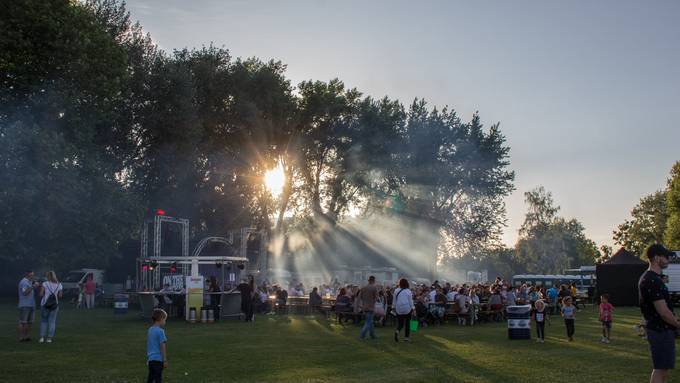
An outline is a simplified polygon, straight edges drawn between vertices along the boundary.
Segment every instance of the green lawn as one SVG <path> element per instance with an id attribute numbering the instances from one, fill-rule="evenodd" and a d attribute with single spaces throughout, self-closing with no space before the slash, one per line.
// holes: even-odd
<path id="1" fill-rule="evenodd" d="M 599 344 L 599 326 L 595 311 L 588 307 L 577 315 L 575 343 L 566 343 L 564 325 L 558 317 L 546 329 L 547 337 L 545 345 L 530 341 L 509 341 L 506 336 L 506 327 L 503 323 L 483 324 L 473 327 L 461 327 L 454 324 L 420 329 L 411 344 L 393 342 L 391 328 L 378 328 L 378 341 L 358 340 L 359 327 L 350 324 L 343 327 L 330 320 L 309 316 L 258 316 L 254 323 L 229 322 L 191 325 L 181 321 L 170 321 L 166 327 L 170 365 L 164 374 L 167 382 L 350 382 L 354 381 L 419 382 L 642 382 L 647 380 L 651 368 L 646 343 L 634 333 L 633 326 L 640 319 L 637 308 L 617 309 L 611 344 Z M 37 324 L 34 328 L 34 342 L 19 344 L 16 340 L 16 310 L 13 304 L 3 303 L 0 307 L 0 382 L 145 382 L 145 337 L 148 324 L 132 312 L 126 316 L 114 316 L 109 308 L 85 312 L 63 307 L 59 315 L 55 343 L 37 344 Z M 680 381 L 679 373 L 670 381 Z"/>

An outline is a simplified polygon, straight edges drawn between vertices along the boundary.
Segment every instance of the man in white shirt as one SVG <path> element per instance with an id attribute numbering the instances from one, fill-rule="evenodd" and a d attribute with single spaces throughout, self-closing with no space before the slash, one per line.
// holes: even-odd
<path id="1" fill-rule="evenodd" d="M 37 286 L 33 280 L 34 274 L 32 271 L 28 271 L 18 285 L 18 292 L 19 302 L 18 307 L 20 315 L 19 322 L 19 330 L 20 342 L 26 342 L 31 340 L 29 336 L 35 313 L 35 305 L 34 288 Z"/>
<path id="2" fill-rule="evenodd" d="M 447 293 L 447 301 L 452 302 L 456 300 L 457 293 L 456 289 L 452 287 Z"/>
<path id="3" fill-rule="evenodd" d="M 437 292 L 435 287 L 432 287 L 431 290 L 428 295 L 428 302 L 433 302 L 435 301 L 435 297 Z"/>

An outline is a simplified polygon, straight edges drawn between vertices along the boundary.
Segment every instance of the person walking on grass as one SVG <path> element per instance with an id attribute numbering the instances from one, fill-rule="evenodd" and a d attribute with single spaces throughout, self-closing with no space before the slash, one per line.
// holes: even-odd
<path id="1" fill-rule="evenodd" d="M 569 342 L 573 342 L 573 336 L 575 332 L 575 316 L 576 308 L 572 304 L 572 300 L 570 296 L 568 296 L 563 299 L 562 316 L 563 316 L 567 332 L 567 337 Z"/>
<path id="2" fill-rule="evenodd" d="M 96 283 L 94 280 L 93 274 L 88 274 L 88 275 L 84 284 L 84 288 L 86 307 L 87 309 L 91 309 L 95 307 L 95 303 Z"/>
<path id="3" fill-rule="evenodd" d="M 676 332 L 680 325 L 673 312 L 673 304 L 667 287 L 661 279 L 662 270 L 669 266 L 669 258 L 674 257 L 673 253 L 660 244 L 654 244 L 645 249 L 649 264 L 648 270 L 643 274 L 638 283 L 640 307 L 646 323 L 646 336 L 649 342 L 653 368 L 650 379 L 650 383 L 663 383 L 667 381 L 670 370 L 674 369 L 675 363 L 675 342 Z"/>
<path id="4" fill-rule="evenodd" d="M 365 323 L 360 333 L 360 338 L 363 340 L 368 333 L 372 339 L 376 338 L 374 330 L 374 313 L 376 301 L 378 297 L 378 291 L 375 285 L 375 277 L 371 275 L 368 279 L 368 284 L 360 289 L 358 296 L 361 302 L 362 310 L 365 314 Z"/>
<path id="5" fill-rule="evenodd" d="M 540 299 L 535 302 L 533 311 L 532 315 L 534 320 L 536 324 L 537 336 L 537 342 L 544 343 L 545 335 L 545 323 L 548 318 L 548 314 L 546 310 L 546 303 Z"/>
<path id="6" fill-rule="evenodd" d="M 19 314 L 19 342 L 26 342 L 31 341 L 30 334 L 32 324 L 34 320 L 35 312 L 35 306 L 34 289 L 39 286 L 33 281 L 34 275 L 33 271 L 28 271 L 18 284 L 18 296 L 19 300 L 18 304 Z"/>
<path id="7" fill-rule="evenodd" d="M 410 318 L 414 315 L 415 309 L 412 293 L 409 287 L 408 281 L 403 277 L 399 282 L 399 287 L 393 291 L 393 297 L 394 295 L 393 302 L 394 312 L 397 318 L 397 327 L 394 334 L 395 343 L 399 341 L 399 335 L 402 328 L 405 328 L 405 341 L 410 342 Z"/>
<path id="8" fill-rule="evenodd" d="M 614 307 L 609 302 L 609 294 L 604 294 L 600 296 L 601 302 L 599 306 L 599 319 L 602 325 L 602 335 L 601 343 L 610 343 L 610 335 L 613 317 L 613 313 Z"/>
<path id="9" fill-rule="evenodd" d="M 165 326 L 168 315 L 163 309 L 154 309 L 152 316 L 153 325 L 148 329 L 147 336 L 147 356 L 148 374 L 147 383 L 162 383 L 162 371 L 168 367 L 167 350 L 166 344 L 167 340 L 163 327 Z"/>
<path id="10" fill-rule="evenodd" d="M 59 309 L 59 301 L 63 295 L 63 286 L 58 280 L 55 271 L 49 271 L 46 275 L 47 280 L 42 285 L 40 290 L 41 304 L 41 315 L 40 336 L 39 343 L 48 342 L 46 343 L 51 343 L 56 331 L 56 322 Z"/>

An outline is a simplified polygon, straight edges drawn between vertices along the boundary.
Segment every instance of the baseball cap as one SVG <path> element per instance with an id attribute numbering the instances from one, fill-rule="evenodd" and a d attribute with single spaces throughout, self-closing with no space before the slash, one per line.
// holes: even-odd
<path id="1" fill-rule="evenodd" d="M 663 245 L 659 244 L 651 244 L 646 250 L 646 255 L 649 260 L 653 259 L 654 257 L 661 256 L 668 258 L 670 258 L 675 257 L 675 253 L 665 248 Z"/>

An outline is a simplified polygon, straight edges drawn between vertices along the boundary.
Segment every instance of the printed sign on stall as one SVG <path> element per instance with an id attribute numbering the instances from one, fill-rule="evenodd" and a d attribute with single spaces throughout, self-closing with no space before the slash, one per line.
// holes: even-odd
<path id="1" fill-rule="evenodd" d="M 185 277 L 182 275 L 168 274 L 163 277 L 163 288 L 166 284 L 170 285 L 172 289 L 176 291 L 180 291 L 184 289 L 184 287 Z"/>

